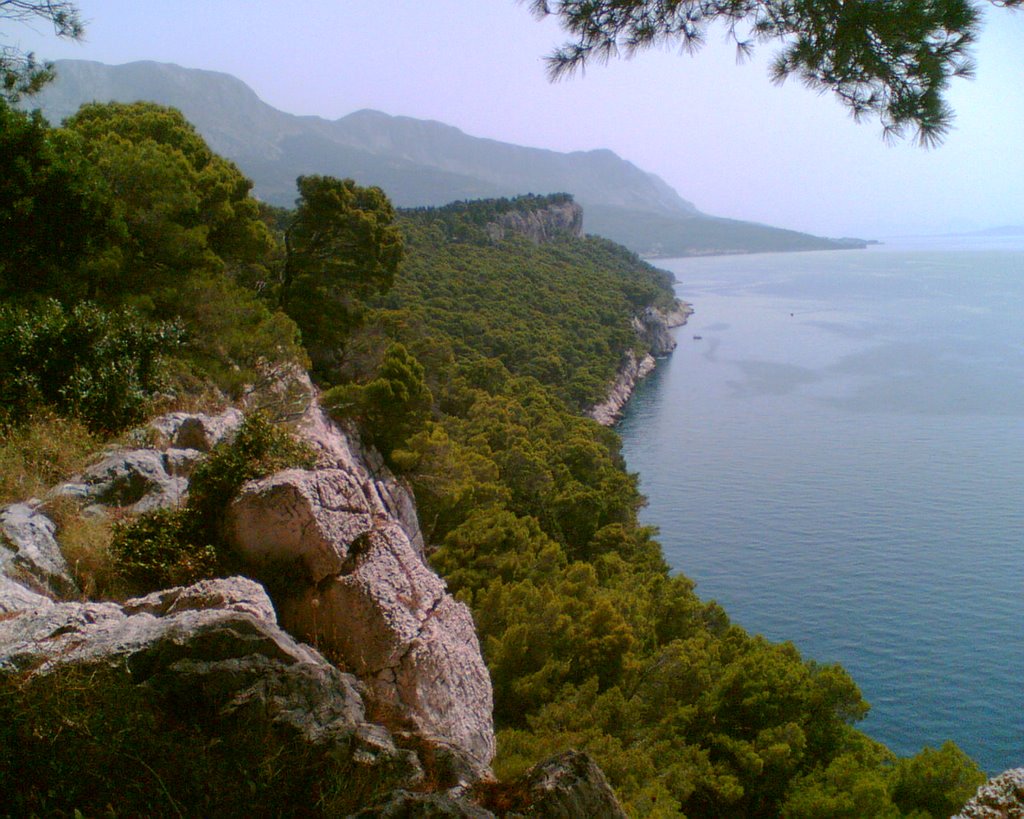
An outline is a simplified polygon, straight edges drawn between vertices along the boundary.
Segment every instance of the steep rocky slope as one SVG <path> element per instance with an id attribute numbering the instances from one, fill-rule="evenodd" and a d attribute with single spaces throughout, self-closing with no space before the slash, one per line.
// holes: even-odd
<path id="1" fill-rule="evenodd" d="M 292 427 L 316 452 L 315 468 L 286 470 L 246 485 L 227 511 L 229 538 L 248 577 L 213 579 L 118 602 L 82 600 L 60 550 L 48 508 L 57 499 L 73 498 L 93 515 L 127 514 L 180 505 L 188 490 L 187 473 L 220 440 L 230 440 L 243 417 L 236 409 L 214 416 L 179 413 L 157 419 L 137 437 L 152 445 L 111 449 L 82 474 L 54 488 L 47 497 L 8 507 L 0 513 L 0 679 L 17 697 L 43 713 L 54 689 L 94 684 L 89 707 L 112 709 L 107 723 L 118 724 L 121 708 L 157 716 L 190 762 L 173 770 L 142 760 L 169 790 L 152 798 L 166 810 L 190 806 L 242 815 L 245 807 L 229 787 L 221 797 L 174 791 L 174 780 L 199 757 L 209 766 L 260 766 L 266 753 L 292 769 L 292 783 L 317 781 L 316 812 L 344 815 L 381 802 L 366 815 L 401 815 L 446 806 L 447 815 L 488 816 L 496 814 L 469 799 L 473 787 L 486 804 L 494 746 L 490 683 L 469 612 L 425 562 L 412 496 L 372 452 L 326 417 L 306 381 L 307 406 Z M 567 815 L 541 805 L 597 800 L 609 816 L 620 815 L 603 777 L 578 761 L 565 761 L 511 786 L 522 809 L 538 803 L 531 815 Z M 47 783 L 34 781 L 31 772 L 18 783 L 18 804 L 37 804 Z M 50 793 L 67 791 L 88 804 L 88 790 L 50 781 Z M 77 717 L 68 714 L 68 736 L 75 735 Z M 18 731 L 16 709 L 5 729 Z M 563 794 L 552 802 L 550 779 Z M 127 774 L 126 794 L 138 784 Z M 29 753 L 24 747 L 10 747 L 9 754 Z M 272 593 L 251 577 L 267 580 Z"/>

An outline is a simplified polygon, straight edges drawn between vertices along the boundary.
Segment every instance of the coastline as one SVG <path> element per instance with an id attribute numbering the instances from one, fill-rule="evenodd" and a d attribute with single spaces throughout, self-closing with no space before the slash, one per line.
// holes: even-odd
<path id="1" fill-rule="evenodd" d="M 585 414 L 604 426 L 612 426 L 621 419 L 624 408 L 640 380 L 650 374 L 656 367 L 656 359 L 669 355 L 676 348 L 677 343 L 670 330 L 683 326 L 694 311 L 692 305 L 677 298 L 674 310 L 666 312 L 650 306 L 639 316 L 634 317 L 633 326 L 638 338 L 647 344 L 648 351 L 640 357 L 633 349 L 627 351 L 614 381 L 605 400 L 586 410 Z"/>

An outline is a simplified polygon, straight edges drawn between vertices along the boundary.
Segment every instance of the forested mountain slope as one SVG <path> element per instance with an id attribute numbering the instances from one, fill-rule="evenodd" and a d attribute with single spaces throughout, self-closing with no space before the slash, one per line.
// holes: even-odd
<path id="1" fill-rule="evenodd" d="M 233 160 L 255 181 L 255 193 L 269 203 L 290 207 L 295 197 L 294 179 L 301 174 L 328 174 L 382 187 L 397 206 L 441 205 L 453 200 L 569 192 L 592 214 L 585 230 L 614 239 L 640 253 L 665 256 L 709 253 L 825 249 L 844 246 L 806 234 L 732 220 L 718 220 L 701 213 L 659 178 L 606 150 L 562 153 L 473 137 L 445 124 L 362 110 L 335 121 L 289 115 L 263 103 L 249 87 L 230 75 L 150 62 L 111 66 L 85 61 L 58 61 L 57 80 L 32 100 L 55 125 L 85 102 L 149 100 L 181 109 L 217 152 Z"/>

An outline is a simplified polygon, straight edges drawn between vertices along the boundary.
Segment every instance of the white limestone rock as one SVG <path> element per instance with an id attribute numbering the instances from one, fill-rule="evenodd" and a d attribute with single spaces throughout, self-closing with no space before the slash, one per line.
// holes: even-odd
<path id="1" fill-rule="evenodd" d="M 991 779 L 980 787 L 975 795 L 953 819 L 1024 819 L 1024 768 L 1010 769 Z"/>
<path id="2" fill-rule="evenodd" d="M 420 733 L 449 741 L 486 766 L 495 755 L 492 690 L 469 609 L 450 595 L 444 583 L 417 556 L 398 525 L 384 523 L 352 543 L 343 573 L 308 589 L 304 595 L 280 602 L 281 620 L 289 630 L 315 642 L 331 654 L 342 658 L 344 665 L 367 683 L 377 702 L 393 707 L 412 721 Z"/>
<path id="3" fill-rule="evenodd" d="M 237 553 L 254 573 L 261 576 L 281 564 L 300 563 L 313 584 L 340 572 L 346 557 L 349 544 L 359 535 L 373 526 L 373 515 L 365 494 L 353 473 L 342 469 L 303 470 L 291 469 L 244 485 L 239 496 L 228 508 L 225 529 L 227 537 Z"/>
<path id="4" fill-rule="evenodd" d="M 78 590 L 56 540 L 56 525 L 45 515 L 29 504 L 21 503 L 11 505 L 0 511 L 0 574 L 25 587 L 34 587 L 34 593 L 49 593 L 58 596 L 78 594 Z M 28 599 L 23 593 L 17 592 L 6 605 L 12 605 L 12 601 L 19 595 L 24 599 Z"/>
<path id="5" fill-rule="evenodd" d="M 209 452 L 218 443 L 234 436 L 241 424 L 244 416 L 242 412 L 235 408 L 229 408 L 219 414 L 213 415 L 198 413 L 175 412 L 161 416 L 149 422 L 148 426 L 165 444 L 177 449 L 193 449 L 203 452 Z"/>

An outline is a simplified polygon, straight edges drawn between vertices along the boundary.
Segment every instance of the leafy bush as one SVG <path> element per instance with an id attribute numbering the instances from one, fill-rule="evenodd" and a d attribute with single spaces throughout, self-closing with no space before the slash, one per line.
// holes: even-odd
<path id="1" fill-rule="evenodd" d="M 84 302 L 67 311 L 55 300 L 46 300 L 33 309 L 0 306 L 0 422 L 24 422 L 36 408 L 51 407 L 61 413 L 78 418 L 93 432 L 113 432 L 140 420 L 153 397 L 162 389 L 164 356 L 181 342 L 181 331 L 172 323 L 150 324 L 132 310 L 107 311 Z"/>
<path id="2" fill-rule="evenodd" d="M 115 529 L 111 546 L 119 573 L 133 591 L 144 592 L 174 586 L 190 584 L 204 578 L 217 576 L 220 562 L 217 550 L 210 544 L 198 544 L 194 542 L 195 528 L 192 524 L 192 511 L 186 509 L 162 509 L 149 512 L 126 524 L 118 525 Z"/>
<path id="3" fill-rule="evenodd" d="M 190 690 L 185 695 L 133 679 L 125 667 L 67 666 L 43 675 L 7 675 L 0 679 L 0 792 L 4 796 L 0 812 L 4 816 L 174 817 L 346 816 L 380 798 L 389 786 L 388 771 L 380 767 L 353 765 L 349 754 L 332 755 L 261 719 L 217 719 L 208 703 L 218 692 L 206 692 L 205 701 Z"/>
<path id="4" fill-rule="evenodd" d="M 197 468 L 190 479 L 188 509 L 194 530 L 219 542 L 220 520 L 226 507 L 245 482 L 291 467 L 310 468 L 315 464 L 315 454 L 309 445 L 295 438 L 282 427 L 274 424 L 262 412 L 247 415 L 236 435 L 229 441 L 222 441 Z"/>

